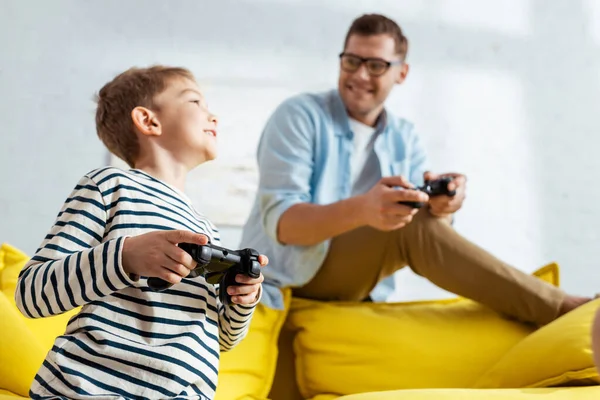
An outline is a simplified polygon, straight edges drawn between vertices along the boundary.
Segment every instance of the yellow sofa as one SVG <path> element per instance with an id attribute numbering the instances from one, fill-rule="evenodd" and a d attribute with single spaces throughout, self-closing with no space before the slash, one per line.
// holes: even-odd
<path id="1" fill-rule="evenodd" d="M 600 398 L 600 379 L 593 362 L 590 333 L 593 317 L 600 304 L 600 300 L 589 303 L 538 330 L 505 318 L 482 306 L 461 298 L 444 300 L 385 304 L 359 303 L 326 303 L 291 298 L 290 292 L 285 290 L 286 310 L 280 311 L 258 306 L 247 338 L 235 349 L 222 355 L 216 400 L 311 400 L 466 399 L 580 400 Z M 67 321 L 77 310 L 50 318 L 31 320 L 20 315 L 14 304 L 16 277 L 29 257 L 5 243 L 0 250 L 0 400 L 26 397 L 30 383 L 55 337 L 62 334 Z M 555 285 L 559 284 L 558 265 L 550 264 L 537 271 L 535 275 Z"/>

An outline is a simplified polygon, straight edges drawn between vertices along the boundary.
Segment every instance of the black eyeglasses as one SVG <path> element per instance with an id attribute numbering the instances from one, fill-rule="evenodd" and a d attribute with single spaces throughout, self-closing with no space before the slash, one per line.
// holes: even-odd
<path id="1" fill-rule="evenodd" d="M 389 61 L 379 58 L 366 58 L 347 53 L 342 53 L 339 55 L 340 61 L 340 65 L 343 70 L 347 72 L 356 72 L 364 62 L 368 72 L 371 76 L 379 76 L 383 74 L 393 65 L 400 65 L 404 62 L 400 60 L 393 61 Z"/>

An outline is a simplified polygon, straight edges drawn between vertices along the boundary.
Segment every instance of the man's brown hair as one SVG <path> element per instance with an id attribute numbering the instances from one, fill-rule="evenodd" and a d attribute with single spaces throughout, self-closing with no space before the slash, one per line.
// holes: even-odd
<path id="1" fill-rule="evenodd" d="M 395 51 L 404 58 L 406 57 L 408 49 L 408 40 L 397 23 L 389 18 L 379 14 L 365 14 L 354 20 L 348 31 L 345 39 L 344 48 L 347 46 L 349 38 L 353 35 L 368 36 L 384 34 L 390 35 L 393 39 L 395 43 Z"/>
<path id="2" fill-rule="evenodd" d="M 170 79 L 177 78 L 186 78 L 194 81 L 193 74 L 187 69 L 176 67 L 169 67 L 157 65 L 146 68 L 131 68 L 118 75 L 104 86 L 97 95 L 96 126 L 97 134 L 108 150 L 126 162 L 132 168 L 139 153 L 139 145 L 131 115 L 132 110 L 136 107 L 141 106 L 151 109 L 155 107 L 153 99 L 165 89 Z"/>

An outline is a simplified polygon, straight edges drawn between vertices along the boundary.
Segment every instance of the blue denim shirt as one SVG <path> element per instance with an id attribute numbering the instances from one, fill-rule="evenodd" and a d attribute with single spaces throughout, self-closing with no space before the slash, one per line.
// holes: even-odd
<path id="1" fill-rule="evenodd" d="M 348 115 L 337 89 L 315 94 L 301 94 L 288 99 L 278 106 L 267 122 L 260 139 L 257 152 L 259 171 L 259 183 L 255 200 L 242 234 L 241 246 L 254 248 L 269 257 L 270 263 L 263 270 L 264 278 L 262 302 L 272 308 L 283 308 L 283 300 L 279 287 L 299 287 L 309 282 L 316 273 L 326 257 L 330 241 L 308 246 L 284 245 L 277 241 L 277 226 L 280 217 L 287 209 L 297 203 L 330 204 L 350 197 L 352 192 L 350 162 L 353 145 L 353 133 L 350 128 Z M 385 111 L 379 119 L 374 146 L 374 151 L 379 162 L 367 164 L 379 171 L 360 175 L 368 177 L 374 182 L 357 182 L 357 186 L 371 188 L 382 176 L 403 175 L 416 185 L 422 185 L 423 173 L 427 169 L 425 152 L 412 124 Z M 395 288 L 393 276 L 380 282 L 370 295 L 374 301 L 385 301 Z"/>

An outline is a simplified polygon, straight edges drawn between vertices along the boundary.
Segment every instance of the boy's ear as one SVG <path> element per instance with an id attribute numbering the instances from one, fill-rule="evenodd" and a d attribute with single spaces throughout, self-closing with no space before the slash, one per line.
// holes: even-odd
<path id="1" fill-rule="evenodd" d="M 161 135 L 161 128 L 159 120 L 154 112 L 144 107 L 138 106 L 133 109 L 131 113 L 132 120 L 134 124 L 138 131 L 144 135 L 149 136 L 157 136 Z"/>

